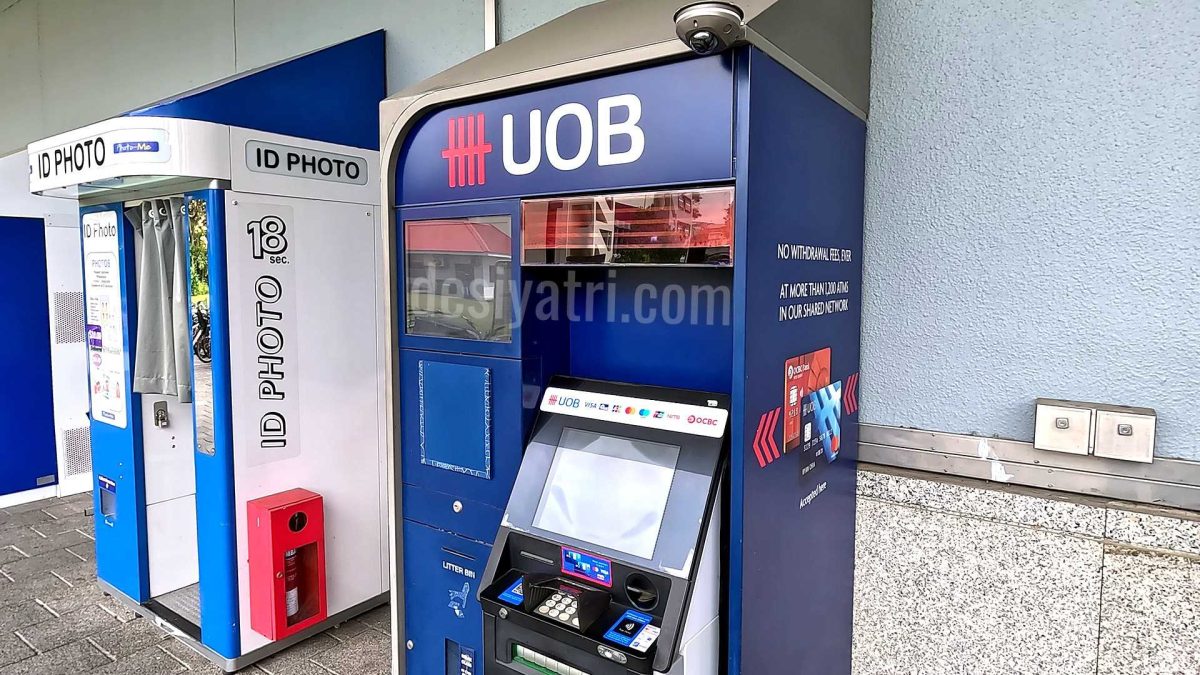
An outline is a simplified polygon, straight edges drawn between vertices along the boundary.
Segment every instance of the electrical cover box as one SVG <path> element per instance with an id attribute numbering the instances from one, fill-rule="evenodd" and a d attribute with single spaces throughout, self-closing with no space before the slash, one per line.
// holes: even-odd
<path id="1" fill-rule="evenodd" d="M 1036 404 L 1034 444 L 1035 449 L 1083 455 L 1087 455 L 1090 451 L 1094 414 L 1091 408 L 1073 402 L 1048 399 L 1037 399 Z"/>
<path id="2" fill-rule="evenodd" d="M 325 620 L 327 616 L 323 503 L 320 495 L 305 489 L 293 489 L 284 492 L 248 501 L 247 506 L 249 569 L 249 593 L 252 629 L 272 640 L 279 640 Z"/>
<path id="3" fill-rule="evenodd" d="M 1097 409 L 1096 416 L 1094 442 L 1094 454 L 1098 457 L 1147 463 L 1152 462 L 1155 442 L 1156 420 L 1155 412 L 1151 409 L 1106 407 L 1102 409 Z"/>
<path id="4" fill-rule="evenodd" d="M 1156 424 L 1156 413 L 1153 409 L 1136 407 L 1038 398 L 1036 403 L 1034 445 L 1035 449 L 1084 455 L 1092 455 L 1103 458 L 1148 463 L 1153 462 Z"/>

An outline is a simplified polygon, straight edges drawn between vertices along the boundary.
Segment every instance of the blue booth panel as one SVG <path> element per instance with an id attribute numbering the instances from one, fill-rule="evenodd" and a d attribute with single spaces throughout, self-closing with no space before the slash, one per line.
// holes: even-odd
<path id="1" fill-rule="evenodd" d="M 403 492 L 404 519 L 449 531 L 480 542 L 492 542 L 499 528 L 504 512 L 501 508 L 463 498 L 470 495 L 450 494 L 426 489 L 411 485 L 405 485 Z"/>
<path id="2" fill-rule="evenodd" d="M 98 577 L 139 604 L 149 599 L 148 556 L 146 546 L 145 490 L 140 395 L 132 393 L 132 364 L 135 358 L 137 316 L 135 258 L 132 227 L 124 217 L 121 203 L 82 208 L 81 213 L 85 218 L 91 213 L 116 212 L 117 229 L 117 278 L 120 288 L 122 327 L 123 379 L 118 389 L 127 393 L 125 407 L 127 418 L 124 426 L 117 426 L 104 420 L 96 409 L 91 412 L 91 434 L 92 466 L 96 477 L 95 508 L 96 567 Z M 84 264 L 106 265 L 105 255 L 91 255 L 85 246 Z M 85 308 L 88 302 L 85 286 Z"/>
<path id="3" fill-rule="evenodd" d="M 0 217 L 0 286 L 4 291 L 4 301 L 0 303 L 0 326 L 4 326 L 0 344 L 0 369 L 5 375 L 6 384 L 0 401 L 0 496 L 57 483 L 50 344 L 50 337 L 44 220 L 29 218 Z"/>

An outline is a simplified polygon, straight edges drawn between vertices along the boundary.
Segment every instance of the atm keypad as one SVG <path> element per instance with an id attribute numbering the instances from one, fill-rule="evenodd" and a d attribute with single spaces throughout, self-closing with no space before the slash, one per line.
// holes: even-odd
<path id="1" fill-rule="evenodd" d="M 576 629 L 580 628 L 578 613 L 579 606 L 578 597 L 565 589 L 563 589 L 547 598 L 536 610 L 537 614 L 554 620 Z"/>

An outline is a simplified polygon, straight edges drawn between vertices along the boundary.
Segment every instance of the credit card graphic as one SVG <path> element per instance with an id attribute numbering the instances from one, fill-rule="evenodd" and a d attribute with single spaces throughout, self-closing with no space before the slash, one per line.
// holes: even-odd
<path id="1" fill-rule="evenodd" d="M 785 364 L 784 417 L 783 434 L 785 452 L 797 448 L 806 440 L 803 431 L 807 423 L 811 432 L 812 413 L 811 394 L 830 385 L 831 348 L 824 348 L 813 352 L 788 359 Z"/>

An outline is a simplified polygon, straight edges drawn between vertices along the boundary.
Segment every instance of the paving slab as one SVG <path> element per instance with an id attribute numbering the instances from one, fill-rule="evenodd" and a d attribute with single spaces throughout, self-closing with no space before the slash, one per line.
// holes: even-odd
<path id="1" fill-rule="evenodd" d="M 36 656 L 36 652 L 26 643 L 15 634 L 10 632 L 4 632 L 0 634 L 0 668 Z"/>
<path id="2" fill-rule="evenodd" d="M 106 630 L 112 630 L 120 625 L 115 618 L 97 605 L 93 604 L 78 611 L 22 628 L 15 632 L 31 646 L 39 652 L 47 652 Z"/>
<path id="3" fill-rule="evenodd" d="M 357 620 L 376 630 L 386 633 L 390 635 L 391 627 L 391 608 L 390 603 L 376 608 L 358 617 Z"/>
<path id="4" fill-rule="evenodd" d="M 0 510 L 0 675 L 62 675 L 105 674 L 172 675 L 179 673 L 218 675 L 223 671 L 182 642 L 172 638 L 101 590 L 97 584 L 90 494 Z M 239 671 L 251 675 L 385 675 L 390 672 L 390 610 L 385 605 Z"/>
<path id="5" fill-rule="evenodd" d="M 0 675 L 78 675 L 92 672 L 96 669 L 111 662 L 105 655 L 85 641 L 78 641 L 12 664 L 0 669 Z"/>
<path id="6" fill-rule="evenodd" d="M 25 602 L 9 606 L 0 611 L 0 633 L 8 633 L 56 618 L 53 614 L 44 606 L 32 599 Z"/>
<path id="7" fill-rule="evenodd" d="M 391 671 L 390 650 L 391 642 L 389 637 L 376 631 L 370 630 L 361 633 L 334 648 L 317 655 L 313 661 L 336 675 L 386 675 Z"/>
<path id="8" fill-rule="evenodd" d="M 344 643 L 322 633 L 300 643 L 286 650 L 261 661 L 257 664 L 257 668 L 270 675 L 306 675 L 310 673 L 318 675 L 328 675 L 329 671 L 313 662 L 313 659 Z"/>
<path id="9" fill-rule="evenodd" d="M 137 618 L 115 627 L 106 623 L 103 630 L 92 635 L 89 640 L 92 644 L 111 657 L 119 660 L 130 655 L 158 645 L 170 638 L 162 631 L 145 619 Z"/>
<path id="10" fill-rule="evenodd" d="M 139 650 L 93 671 L 97 675 L 171 675 L 188 671 L 187 666 L 156 644 Z"/>

